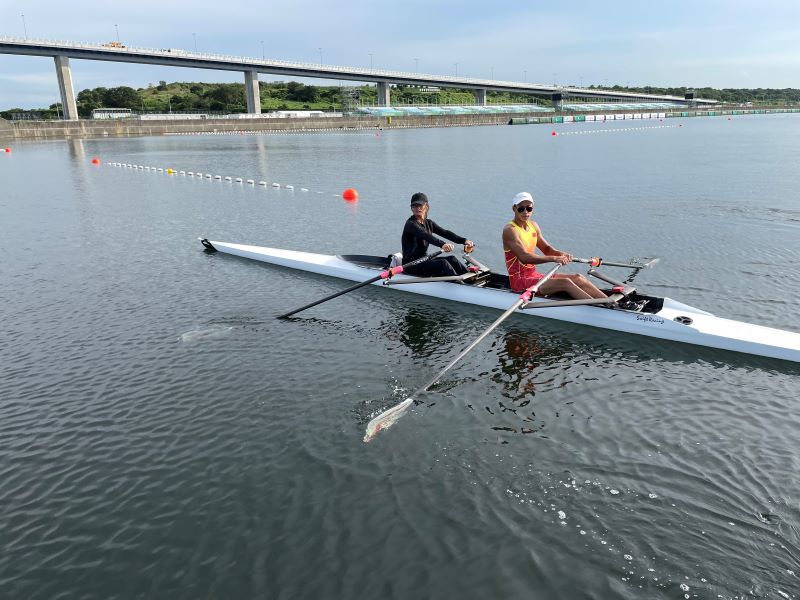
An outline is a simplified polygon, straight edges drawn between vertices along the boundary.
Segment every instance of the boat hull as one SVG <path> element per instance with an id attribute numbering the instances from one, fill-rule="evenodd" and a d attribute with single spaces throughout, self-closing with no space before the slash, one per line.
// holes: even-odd
<path id="1" fill-rule="evenodd" d="M 800 362 L 800 333 L 793 332 L 721 318 L 707 312 L 664 297 L 663 306 L 655 313 L 638 312 L 589 306 L 572 306 L 536 309 L 519 309 L 521 314 L 708 347 L 796 362 Z M 353 263 L 336 256 L 224 242 L 210 241 L 211 246 L 217 251 L 258 261 L 352 281 L 364 281 L 376 275 L 376 270 Z M 372 284 L 396 290 L 501 310 L 506 310 L 518 298 L 518 294 L 507 290 L 456 284 L 445 282 L 418 283 L 411 285 L 384 286 L 381 280 Z M 397 275 L 393 279 L 413 279 L 405 275 Z"/>

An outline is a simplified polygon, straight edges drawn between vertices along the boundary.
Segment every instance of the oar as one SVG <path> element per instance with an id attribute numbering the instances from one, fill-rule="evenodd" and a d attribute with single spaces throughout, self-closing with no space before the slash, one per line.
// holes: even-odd
<path id="1" fill-rule="evenodd" d="M 562 265 L 557 264 L 535 284 L 527 288 L 518 298 L 513 305 L 506 310 L 500 317 L 432 379 L 421 388 L 417 390 L 402 402 L 388 409 L 368 422 L 363 442 L 369 442 L 382 430 L 389 428 L 412 404 L 415 396 L 427 391 L 431 387 L 449 370 L 498 326 L 521 306 L 530 301 L 541 286 L 554 275 Z"/>
<path id="2" fill-rule="evenodd" d="M 383 271 L 378 275 L 365 281 L 361 282 L 343 290 L 311 303 L 281 315 L 276 318 L 285 318 L 302 311 L 320 304 L 375 282 L 381 279 L 387 279 L 397 274 L 401 273 L 408 267 L 420 264 L 442 254 L 441 250 L 396 267 L 393 267 Z"/>
<path id="3" fill-rule="evenodd" d="M 599 257 L 585 258 L 579 258 L 573 257 L 572 261 L 574 262 L 588 264 L 594 267 L 598 267 L 602 265 L 634 269 L 639 269 L 650 268 L 659 262 L 661 258 L 655 258 L 645 263 L 640 264 L 632 263 L 623 263 L 606 261 Z"/>

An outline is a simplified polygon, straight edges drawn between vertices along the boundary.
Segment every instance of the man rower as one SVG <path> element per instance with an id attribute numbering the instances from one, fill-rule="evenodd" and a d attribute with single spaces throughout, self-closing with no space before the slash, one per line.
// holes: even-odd
<path id="1" fill-rule="evenodd" d="M 511 289 L 516 292 L 521 292 L 533 285 L 545 275 L 537 271 L 536 265 L 552 262 L 563 265 L 572 262 L 572 255 L 556 249 L 545 240 L 537 223 L 531 220 L 534 204 L 532 195 L 527 192 L 520 192 L 513 198 L 513 209 L 514 219 L 504 226 L 502 235 L 506 266 L 508 271 Z M 585 276 L 578 274 L 555 274 L 539 288 L 538 294 L 544 296 L 562 292 L 575 299 L 606 298 L 605 294 L 590 282 Z M 537 249 L 542 253 L 537 255 Z"/>
<path id="2" fill-rule="evenodd" d="M 427 196 L 420 191 L 411 196 L 411 207 L 412 215 L 406 221 L 402 235 L 402 246 L 403 262 L 407 263 L 426 255 L 430 243 L 439 247 L 445 252 L 452 252 L 455 247 L 453 243 L 463 244 L 465 252 L 470 253 L 474 246 L 473 242 L 467 239 L 441 227 L 433 221 L 427 218 L 429 204 Z M 435 258 L 405 269 L 406 273 L 417 276 L 426 277 L 453 276 L 465 274 L 469 270 L 456 256 L 447 256 Z M 445 241 L 436 236 L 445 238 L 451 242 Z"/>

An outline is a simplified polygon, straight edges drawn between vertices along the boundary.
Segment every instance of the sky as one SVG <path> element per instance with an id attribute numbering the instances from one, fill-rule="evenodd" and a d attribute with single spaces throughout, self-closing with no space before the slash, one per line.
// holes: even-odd
<path id="1" fill-rule="evenodd" d="M 315 0 L 221 0 L 111 2 L 95 0 L 0 0 L 0 36 L 103 43 L 119 39 L 130 47 L 184 49 L 224 54 L 267 58 L 314 63 L 378 68 L 426 73 L 565 85 L 619 85 L 673 87 L 800 87 L 800 3 L 795 0 L 674 0 L 665 3 L 532 0 L 392 0 L 346 0 L 338 2 Z M 241 82 L 244 76 L 229 72 L 71 60 L 74 90 L 125 85 L 137 88 L 164 81 Z M 59 100 L 53 59 L 0 54 L 0 109 L 45 107 Z M 305 79 L 305 83 L 336 83 Z M 261 74 L 262 81 L 277 79 Z"/>

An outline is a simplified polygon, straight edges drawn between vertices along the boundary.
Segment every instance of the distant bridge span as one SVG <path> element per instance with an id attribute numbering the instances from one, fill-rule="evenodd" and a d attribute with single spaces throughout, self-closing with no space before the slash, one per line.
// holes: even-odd
<path id="1" fill-rule="evenodd" d="M 631 101 L 685 102 L 686 98 L 671 96 L 504 81 L 392 71 L 377 69 L 294 62 L 194 52 L 178 49 L 155 49 L 124 47 L 112 47 L 96 44 L 19 38 L 0 36 L 0 53 L 54 58 L 64 112 L 67 119 L 78 120 L 69 59 L 109 61 L 202 69 L 244 72 L 248 112 L 257 114 L 261 112 L 258 79 L 258 73 L 276 75 L 377 83 L 378 90 L 378 105 L 389 106 L 389 85 L 405 85 L 447 87 L 473 90 L 478 104 L 486 104 L 486 91 L 499 91 L 521 93 L 546 97 L 558 102 L 567 97 Z M 695 104 L 716 104 L 714 100 L 694 99 Z"/>

